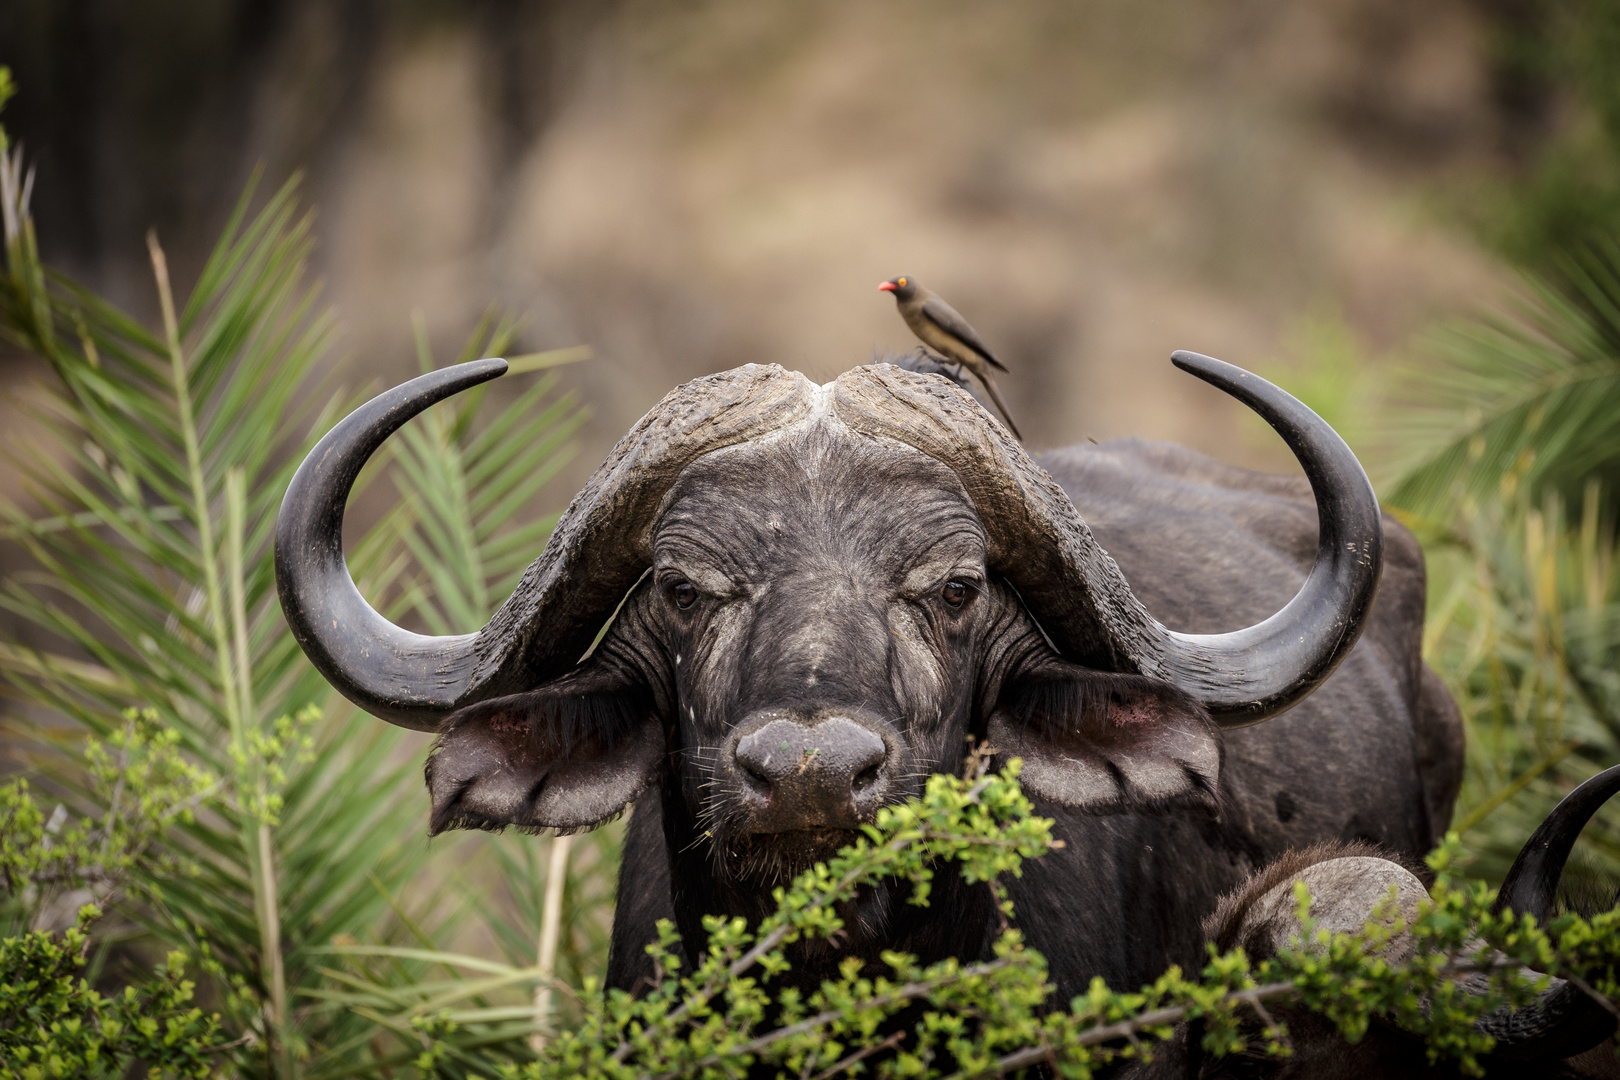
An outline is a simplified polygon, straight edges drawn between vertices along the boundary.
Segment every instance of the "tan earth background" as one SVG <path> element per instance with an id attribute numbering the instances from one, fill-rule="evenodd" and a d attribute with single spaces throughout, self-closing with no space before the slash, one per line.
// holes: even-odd
<path id="1" fill-rule="evenodd" d="M 998 3 L 759 2 L 459 4 L 214 0 L 78 3 L 11 0 L 0 10 L 0 62 L 11 65 L 22 90 L 4 120 L 38 165 L 35 208 L 46 256 L 138 312 L 156 312 L 142 236 L 156 227 L 182 280 L 194 271 L 254 166 L 272 186 L 300 169 L 318 217 L 316 267 L 340 319 L 351 381 L 393 382 L 414 373 L 413 314 L 447 358 L 488 304 L 527 317 L 523 351 L 589 343 L 595 358 L 566 371 L 595 411 L 574 466 L 551 491 L 559 507 L 633 420 L 677 382 L 750 361 L 779 363 L 822 380 L 911 342 L 878 280 L 910 272 L 946 296 L 1007 361 L 1003 391 L 1034 448 L 1131 434 L 1177 440 L 1229 460 L 1288 468 L 1285 450 L 1219 395 L 1169 367 L 1169 352 L 1188 347 L 1279 376 L 1326 358 L 1375 373 L 1415 356 L 1435 323 L 1501 300 L 1514 275 L 1480 243 L 1469 215 L 1559 121 L 1556 107 L 1526 108 L 1504 84 L 1494 50 L 1514 5 L 1456 0 L 1014 0 Z M 1332 418 L 1358 432 L 1365 424 L 1347 400 Z M 30 369 L 13 359 L 3 376 L 14 386 Z"/>

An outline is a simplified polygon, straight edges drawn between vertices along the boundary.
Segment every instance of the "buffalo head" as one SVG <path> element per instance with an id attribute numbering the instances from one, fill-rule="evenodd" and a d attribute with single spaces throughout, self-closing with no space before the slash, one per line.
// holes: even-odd
<path id="1" fill-rule="evenodd" d="M 929 773 L 957 768 L 968 735 L 1024 759 L 1024 785 L 1039 798 L 1099 812 L 1215 804 L 1221 753 L 1217 729 L 1257 722 L 1289 707 L 1323 681 L 1356 640 L 1378 585 L 1382 536 L 1375 496 L 1352 454 L 1324 422 L 1281 390 L 1233 366 L 1185 352 L 1175 362 L 1255 408 L 1292 446 L 1314 487 L 1321 523 L 1317 562 L 1297 597 L 1269 620 L 1228 634 L 1190 636 L 1162 627 L 1143 607 L 1061 489 L 965 392 L 941 378 L 882 365 L 859 368 L 822 387 L 776 366 L 749 366 L 689 382 L 668 395 L 625 436 L 571 506 L 512 596 L 483 630 L 460 637 L 420 637 L 387 622 L 358 595 L 344 563 L 340 533 L 346 495 L 362 464 L 395 429 L 433 403 L 505 371 L 504 361 L 484 360 L 423 376 L 378 397 L 339 423 L 310 454 L 290 485 L 278 525 L 276 561 L 282 607 L 303 649 L 344 696 L 382 719 L 441 735 L 427 765 L 435 831 L 457 827 L 579 830 L 619 813 L 653 783 L 686 819 L 720 877 L 763 884 L 831 852 L 880 807 L 915 793 Z"/>

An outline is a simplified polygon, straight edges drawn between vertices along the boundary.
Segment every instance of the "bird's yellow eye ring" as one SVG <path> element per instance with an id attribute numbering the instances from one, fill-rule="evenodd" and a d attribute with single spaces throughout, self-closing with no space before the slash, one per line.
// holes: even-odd
<path id="1" fill-rule="evenodd" d="M 901 287 L 904 287 L 907 283 L 907 279 L 904 277 L 902 277 L 897 280 L 896 284 Z"/>

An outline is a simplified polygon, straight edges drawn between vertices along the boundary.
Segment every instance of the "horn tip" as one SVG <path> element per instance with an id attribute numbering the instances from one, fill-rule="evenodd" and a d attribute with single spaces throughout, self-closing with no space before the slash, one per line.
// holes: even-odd
<path id="1" fill-rule="evenodd" d="M 1171 356 L 1171 361 L 1177 368 L 1196 374 L 1207 372 L 1230 366 L 1224 362 L 1209 356 L 1189 350 L 1175 350 Z"/>

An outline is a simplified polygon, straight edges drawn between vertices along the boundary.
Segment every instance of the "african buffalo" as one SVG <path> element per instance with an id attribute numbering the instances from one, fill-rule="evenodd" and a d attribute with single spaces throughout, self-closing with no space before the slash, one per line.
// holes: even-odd
<path id="1" fill-rule="evenodd" d="M 1257 410 L 1299 457 L 1309 483 L 1231 468 L 1172 446 L 1132 442 L 1082 446 L 1033 459 L 970 396 L 944 379 L 876 363 L 820 386 L 776 366 L 747 365 L 676 388 L 624 437 L 567 511 L 512 596 L 483 630 L 459 637 L 421 637 L 387 622 L 363 601 L 346 570 L 340 537 L 346 496 L 362 464 L 395 429 L 433 403 L 506 370 L 491 359 L 420 377 L 363 405 L 322 439 L 294 477 L 277 523 L 276 562 L 282 609 L 307 655 L 350 701 L 392 723 L 440 733 L 426 766 L 434 833 L 453 828 L 587 829 L 635 805 L 625 849 L 608 982 L 628 988 L 646 973 L 655 920 L 673 918 L 690 949 L 702 948 L 704 913 L 763 916 L 774 885 L 839 848 L 878 808 L 916 793 L 928 774 L 959 769 L 969 735 L 1024 760 L 1023 785 L 1067 845 L 1009 882 L 1026 938 L 1046 955 L 1063 1000 L 1097 975 L 1127 987 L 1202 956 L 1200 923 L 1221 894 L 1282 851 L 1329 838 L 1365 839 L 1416 858 L 1447 823 L 1461 773 L 1461 731 L 1454 704 L 1419 656 L 1425 585 L 1421 552 L 1407 531 L 1383 518 L 1355 456 L 1312 411 L 1260 378 L 1207 357 L 1178 352 L 1174 362 Z M 871 888 L 851 904 L 841 941 L 800 945 L 792 977 L 814 982 L 840 957 L 902 948 L 926 959 L 979 956 L 996 921 L 987 889 L 941 874 L 928 909 L 907 905 L 899 888 Z"/>
<path id="2" fill-rule="evenodd" d="M 1411 920 L 1428 894 L 1421 880 L 1406 866 L 1370 845 L 1334 842 L 1289 853 L 1251 877 L 1223 900 L 1205 923 L 1209 942 L 1222 952 L 1241 946 L 1253 962 L 1300 944 L 1293 883 L 1304 880 L 1312 897 L 1311 915 L 1318 927 L 1340 933 L 1362 930 L 1393 887 L 1403 918 Z M 1301 1007 L 1273 1004 L 1272 1013 L 1288 1027 L 1291 1054 L 1281 1057 L 1264 1054 L 1262 1040 L 1250 1039 L 1256 1051 L 1219 1059 L 1205 1054 L 1189 1025 L 1181 1025 L 1166 1043 L 1154 1049 L 1152 1061 L 1127 1067 L 1117 1080 L 1291 1080 L 1341 1080 L 1461 1077 L 1455 1063 L 1430 1064 L 1423 1041 L 1377 1018 L 1357 1044 L 1347 1044 L 1330 1021 Z M 1496 1050 L 1483 1060 L 1489 1078 L 1618 1078 L 1620 1074 L 1615 1045 L 1608 1041 L 1617 1027 L 1611 1005 L 1597 1001 L 1573 983 L 1557 978 L 1530 1008 L 1486 1014 L 1477 1026 L 1497 1040 Z M 1553 914 L 1561 875 L 1580 831 L 1598 808 L 1620 790 L 1620 766 L 1590 779 L 1567 796 L 1524 845 L 1506 877 L 1496 908 L 1533 914 L 1543 926 Z M 1396 934 L 1383 954 L 1394 963 L 1408 958 L 1414 949 L 1409 934 Z M 1482 977 L 1475 975 L 1458 979 L 1465 990 Z"/>

